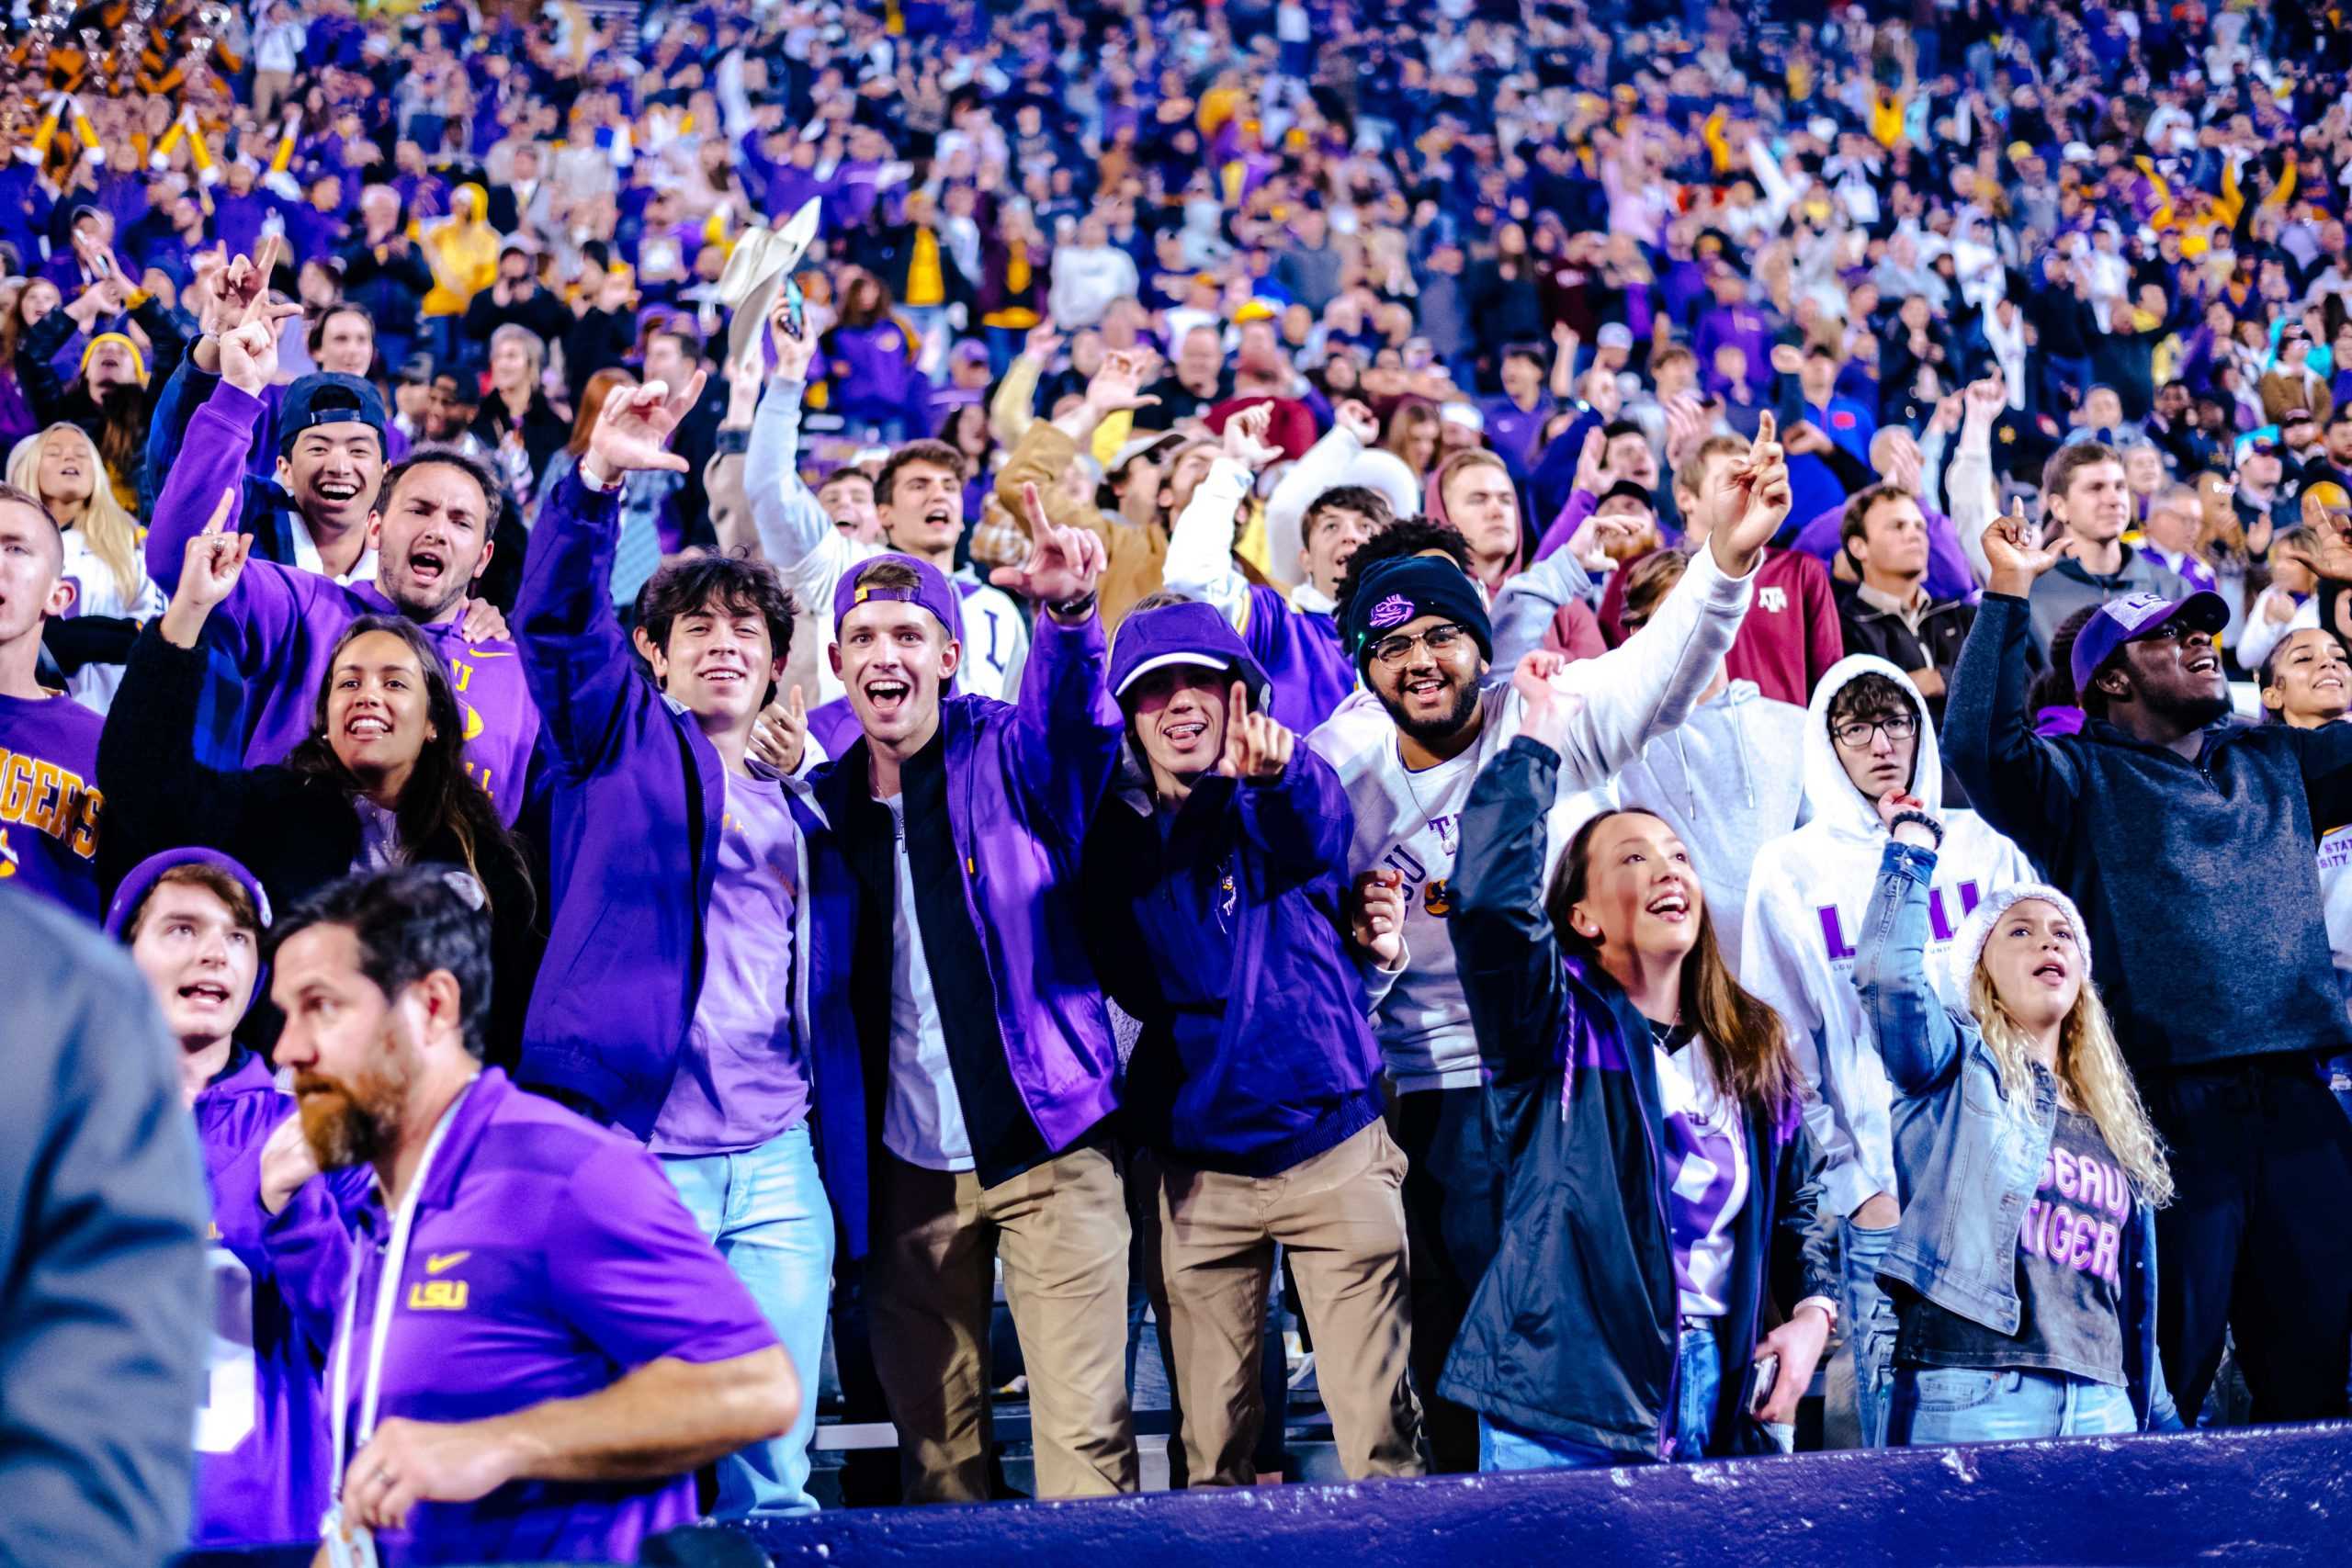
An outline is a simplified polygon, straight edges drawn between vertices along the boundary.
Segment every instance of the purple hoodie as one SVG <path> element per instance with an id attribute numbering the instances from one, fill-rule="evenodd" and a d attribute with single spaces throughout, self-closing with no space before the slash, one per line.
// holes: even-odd
<path id="1" fill-rule="evenodd" d="M 193 1106 L 214 1210 L 210 1251 L 215 1312 L 205 1397 L 198 1414 L 197 1547 L 278 1543 L 311 1539 L 332 1495 L 332 1458 L 321 1369 L 350 1267 L 352 1249 L 345 1217 L 366 1199 L 370 1172 L 364 1167 L 311 1179 L 274 1216 L 260 1204 L 260 1151 L 272 1131 L 296 1111 L 294 1098 L 279 1090 L 264 1058 L 240 1046 L 232 1065 L 200 1091 Z"/>
<path id="2" fill-rule="evenodd" d="M 318 696 L 336 639 L 354 619 L 401 613 L 375 585 L 341 587 L 327 577 L 255 558 L 248 562 L 236 586 L 209 619 L 208 641 L 226 650 L 246 684 L 242 766 L 276 764 L 310 734 Z M 467 768 L 510 825 L 522 806 L 525 782 L 540 725 L 514 643 L 492 640 L 477 645 L 465 638 L 459 620 L 419 626 L 448 665 L 465 716 Z M 167 595 L 177 585 L 187 543 L 202 530 L 222 491 L 240 488 L 242 471 L 266 404 L 223 380 L 192 417 L 159 498 L 144 551 L 150 574 Z"/>

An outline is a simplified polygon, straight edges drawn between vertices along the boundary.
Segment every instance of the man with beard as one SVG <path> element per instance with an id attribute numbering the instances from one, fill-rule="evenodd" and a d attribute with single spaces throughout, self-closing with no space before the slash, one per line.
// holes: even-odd
<path id="1" fill-rule="evenodd" d="M 178 1044 L 181 1091 L 194 1116 L 213 1208 L 209 1256 L 214 1291 L 205 1397 L 197 1422 L 197 1515 L 192 1541 L 197 1548 L 277 1544 L 307 1536 L 333 1495 L 325 1403 L 320 1374 L 352 1252 L 344 1215 L 366 1195 L 365 1178 L 348 1171 L 322 1181 L 289 1096 L 277 1087 L 269 1064 L 233 1036 L 255 992 L 269 916 L 267 897 L 250 871 L 231 857 L 205 849 L 175 849 L 148 858 L 125 876 L 107 910 L 106 931 L 127 944 Z"/>
<path id="2" fill-rule="evenodd" d="M 276 763 L 309 734 L 328 658 L 343 628 L 363 614 L 401 615 L 423 626 L 448 664 L 465 712 L 468 771 L 512 823 L 540 726 L 514 646 L 493 615 L 497 636 L 475 635 L 467 592 L 490 564 L 503 491 L 481 463 L 456 452 L 427 448 L 383 476 L 379 503 L 367 513 L 367 537 L 378 558 L 373 582 L 347 585 L 295 566 L 254 559 L 212 616 L 210 636 L 248 687 L 241 724 L 239 766 Z M 275 370 L 276 328 L 258 319 L 221 337 L 222 383 L 195 416 L 160 498 L 145 549 L 149 573 L 167 593 L 176 586 L 189 540 L 200 532 L 224 492 L 234 489 L 263 407 L 259 393 Z"/>
<path id="3" fill-rule="evenodd" d="M 293 1077 L 303 1134 L 322 1168 L 372 1168 L 376 1190 L 356 1215 L 356 1253 L 327 1372 L 338 1496 L 322 1529 L 352 1544 L 379 1532 L 392 1561 L 635 1560 L 646 1537 L 695 1519 L 694 1468 L 789 1427 L 801 1402 L 800 1382 L 751 1297 L 705 1239 L 650 1155 L 630 1141 L 518 1088 L 480 1060 L 492 983 L 489 929 L 480 885 L 448 868 L 413 867 L 343 880 L 311 897 L 273 931 L 273 998 L 288 1020 L 276 1054 Z"/>
<path id="4" fill-rule="evenodd" d="M 1391 1126 L 1409 1160 L 1405 1196 L 1411 1239 L 1413 1352 L 1438 1471 L 1477 1468 L 1476 1421 L 1458 1406 L 1428 1398 L 1499 1233 L 1503 1158 L 1483 1087 L 1478 1052 L 1446 924 L 1461 813 L 1476 773 L 1518 731 L 1520 703 L 1508 684 L 1481 690 L 1492 649 L 1489 621 L 1476 583 L 1449 559 L 1419 554 L 1378 560 L 1347 584 L 1342 634 L 1373 699 L 1352 699 L 1308 739 L 1339 770 L 1356 823 L 1348 865 L 1358 886 L 1398 889 L 1405 899 L 1406 966 L 1375 1011 L 1374 1025 L 1393 1089 Z M 1554 853 L 1600 805 L 1595 795 L 1655 737 L 1675 728 L 1713 682 L 1748 607 L 1754 569 L 1790 506 L 1786 467 L 1768 424 L 1741 461 L 1724 467 L 1703 502 L 1710 510 L 1709 542 L 1639 636 L 1597 658 L 1572 663 L 1539 652 L 1534 672 L 1577 694 L 1584 705 L 1568 729 L 1558 800 L 1549 821 Z"/>
<path id="5" fill-rule="evenodd" d="M 1952 678 L 1944 737 L 1951 764 L 1984 818 L 2016 840 L 2082 908 L 2115 1032 L 2170 1155 L 2177 1196 L 2157 1217 L 2161 1349 L 2167 1379 L 2184 1412 L 2201 1407 L 2231 1328 L 2258 1423 L 2343 1416 L 2352 1325 L 2352 1129 L 2313 1066 L 2348 1038 L 2312 854 L 2313 825 L 2352 818 L 2352 728 L 2234 722 L 2216 637 L 2228 619 L 2219 596 L 2132 594 L 2108 602 L 2079 630 L 2069 661 L 2086 721 L 2078 736 L 2037 736 L 2027 700 L 2026 649 L 2033 586 L 2060 558 L 2021 519 L 2002 519 L 1983 535 L 1988 589 Z M 2324 576 L 2352 578 L 2352 549 L 2335 532 L 2323 543 Z"/>

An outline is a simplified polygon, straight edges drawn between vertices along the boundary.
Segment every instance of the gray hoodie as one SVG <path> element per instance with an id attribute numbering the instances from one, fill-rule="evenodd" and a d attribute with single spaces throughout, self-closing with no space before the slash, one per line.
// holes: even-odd
<path id="1" fill-rule="evenodd" d="M 1762 696 L 1755 682 L 1736 680 L 1692 711 L 1681 726 L 1652 740 L 1617 776 L 1620 804 L 1651 810 L 1666 820 L 1691 852 L 1724 958 L 1736 969 L 1750 869 L 1759 848 L 1804 821 L 1804 708 Z"/>

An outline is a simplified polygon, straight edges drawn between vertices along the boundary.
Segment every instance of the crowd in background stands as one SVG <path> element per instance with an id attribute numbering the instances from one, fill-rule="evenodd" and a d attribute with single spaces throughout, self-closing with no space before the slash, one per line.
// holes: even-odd
<path id="1" fill-rule="evenodd" d="M 1178 1479 L 1242 1483 L 1264 1467 L 1266 1299 L 1290 1274 L 1351 1475 L 1661 1460 L 1782 1447 L 1826 1344 L 1830 1442 L 1956 1440 L 2344 1414 L 2352 1337 L 2352 1064 L 2338 972 L 2352 970 L 2352 28 L 2333 3 L 1579 0 L 508 4 L 27 0 L 0 51 L 1 872 L 131 942 L 185 1048 L 225 1247 L 278 1317 L 222 1329 L 291 1430 L 317 1421 L 345 1268 L 399 1285 L 418 1108 L 537 1150 L 516 1183 L 604 1169 L 614 1202 L 514 1187 L 580 1276 L 528 1298 L 558 1322 L 507 1398 L 607 1393 L 716 1413 L 638 1461 L 503 1457 L 480 1516 L 411 1420 L 332 1443 L 200 1429 L 199 1540 L 303 1539 L 325 1501 L 418 1554 L 617 1555 L 694 1512 L 676 1475 L 713 1460 L 720 1517 L 802 1513 L 829 1304 L 847 1394 L 897 1422 L 910 1501 L 987 1496 L 990 1258 L 1025 1348 L 1041 1493 L 1131 1490 L 1129 1258 L 1181 1402 Z M 500 1409 L 393 1369 L 394 1407 L 458 1421 Z M 686 1211 L 571 1120 L 555 1100 L 651 1147 Z M 669 1258 L 708 1309 L 622 1301 L 642 1256 Z M 382 1004 L 388 1067 L 316 1008 Z M 410 1295 L 467 1341 L 464 1276 Z M 434 1259 L 492 1245 L 444 1213 Z"/>

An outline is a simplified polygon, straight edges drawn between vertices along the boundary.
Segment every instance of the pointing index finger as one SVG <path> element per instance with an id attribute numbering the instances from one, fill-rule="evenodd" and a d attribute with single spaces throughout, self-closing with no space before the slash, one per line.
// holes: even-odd
<path id="1" fill-rule="evenodd" d="M 1777 437 L 1777 423 L 1773 412 L 1767 410 L 1759 415 L 1757 435 L 1751 443 L 1750 451 L 1756 451 L 1773 443 Z"/>

